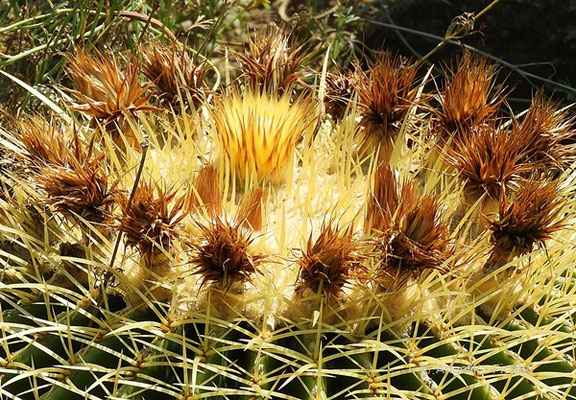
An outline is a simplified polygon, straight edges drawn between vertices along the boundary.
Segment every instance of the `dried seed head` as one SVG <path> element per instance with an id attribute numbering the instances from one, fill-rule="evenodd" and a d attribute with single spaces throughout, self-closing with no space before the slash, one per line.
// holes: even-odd
<path id="1" fill-rule="evenodd" d="M 198 173 L 195 184 L 195 191 L 192 190 L 187 208 L 191 211 L 199 207 L 204 209 L 209 215 L 219 215 L 222 210 L 222 203 L 218 173 L 216 169 L 212 166 L 204 166 Z"/>
<path id="2" fill-rule="evenodd" d="M 545 241 L 550 238 L 552 234 L 564 227 L 560 215 L 564 200 L 559 196 L 557 187 L 555 183 L 538 180 L 528 180 L 518 189 L 515 199 L 510 203 L 504 196 L 500 203 L 498 219 L 489 225 L 492 232 L 491 240 L 497 250 L 516 256 L 526 254 L 532 251 L 535 245 L 543 246 Z"/>
<path id="3" fill-rule="evenodd" d="M 477 127 L 487 122 L 494 117 L 504 98 L 502 94 L 502 88 L 495 89 L 495 77 L 497 73 L 497 66 L 488 64 L 485 58 L 465 52 L 456 69 L 448 72 L 450 76 L 445 86 L 441 101 L 442 110 L 437 113 L 440 124 L 445 134 L 450 134 L 456 131 Z"/>
<path id="4" fill-rule="evenodd" d="M 214 134 L 219 147 L 219 155 L 226 168 L 239 179 L 274 182 L 282 181 L 287 168 L 292 165 L 295 147 L 298 140 L 315 119 L 316 109 L 310 100 L 300 98 L 291 103 L 287 95 L 278 97 L 274 95 L 258 94 L 250 91 L 242 96 L 237 92 L 216 101 L 212 114 Z"/>
<path id="5" fill-rule="evenodd" d="M 46 121 L 38 118 L 25 121 L 20 128 L 22 143 L 25 149 L 23 156 L 25 161 L 34 171 L 33 178 L 40 186 L 46 194 L 45 201 L 55 206 L 57 210 L 70 217 L 78 216 L 88 221 L 101 223 L 108 218 L 112 207 L 115 203 L 116 192 L 115 185 L 110 186 L 106 175 L 101 169 L 104 156 L 93 157 L 93 143 L 91 142 L 86 146 L 81 142 L 75 130 L 71 141 L 64 139 L 64 135 L 55 127 Z"/>
<path id="6" fill-rule="evenodd" d="M 141 83 L 138 78 L 139 66 L 133 62 L 129 63 L 124 70 L 120 68 L 115 58 L 98 53 L 91 55 L 83 50 L 78 50 L 70 57 L 67 71 L 70 78 L 78 90 L 72 92 L 77 102 L 75 109 L 91 116 L 104 123 L 109 132 L 116 132 L 117 126 L 122 130 L 127 128 L 126 118 L 135 118 L 138 111 L 156 109 L 148 103 L 151 94 L 146 94 L 148 86 Z"/>
<path id="7" fill-rule="evenodd" d="M 27 165 L 36 170 L 47 165 L 64 165 L 70 157 L 70 150 L 62 132 L 54 125 L 40 117 L 33 117 L 18 123 L 17 128 L 20 134 L 19 138 L 22 144 L 24 151 L 20 156 Z"/>
<path id="8" fill-rule="evenodd" d="M 315 293 L 320 292 L 327 296 L 339 297 L 345 285 L 352 279 L 359 276 L 364 270 L 357 252 L 358 244 L 354 241 L 351 230 L 342 230 L 335 226 L 329 224 L 322 227 L 320 234 L 315 241 L 310 237 L 307 243 L 306 249 L 298 259 L 299 274 L 296 289 L 296 294 L 301 295 L 308 289 Z"/>
<path id="9" fill-rule="evenodd" d="M 236 219 L 239 226 L 257 231 L 262 229 L 263 221 L 263 204 L 266 200 L 267 192 L 263 189 L 259 188 L 248 194 L 243 200 L 237 213 Z"/>
<path id="10" fill-rule="evenodd" d="M 46 193 L 46 199 L 47 203 L 54 205 L 58 211 L 72 217 L 78 216 L 90 222 L 102 223 L 109 218 L 112 207 L 116 204 L 117 193 L 115 185 L 110 185 L 107 176 L 101 171 L 101 164 L 103 157 L 98 157 L 90 161 L 81 162 L 72 158 L 66 166 L 58 165 L 43 168 L 36 179 Z"/>
<path id="11" fill-rule="evenodd" d="M 520 123 L 513 126 L 511 136 L 525 147 L 525 160 L 538 163 L 547 168 L 561 167 L 566 165 L 573 160 L 574 149 L 565 142 L 575 135 L 575 124 L 576 116 L 570 114 L 566 111 L 561 110 L 560 104 L 544 97 L 543 93 L 539 91 L 534 98 L 530 108 Z"/>
<path id="12" fill-rule="evenodd" d="M 418 193 L 416 187 L 409 182 L 405 182 L 400 189 L 396 183 L 393 173 L 387 165 L 382 164 L 376 174 L 373 192 L 369 203 L 367 217 L 368 231 L 372 231 L 375 256 L 379 263 L 379 275 L 406 276 L 420 273 L 423 269 L 445 269 L 445 262 L 451 254 L 449 233 L 446 222 L 442 220 L 437 198 L 430 196 L 421 197 Z"/>
<path id="13" fill-rule="evenodd" d="M 369 197 L 365 222 L 364 229 L 368 234 L 375 231 L 382 231 L 392 225 L 393 219 L 399 204 L 400 196 L 396 180 L 393 170 L 384 163 L 377 170 L 374 179 L 373 190 Z"/>
<path id="14" fill-rule="evenodd" d="M 415 105 L 418 88 L 416 84 L 417 66 L 408 60 L 398 56 L 394 56 L 390 53 L 384 53 L 368 71 L 363 71 L 359 64 L 355 64 L 355 80 L 358 96 L 358 109 L 362 116 L 359 126 L 359 133 L 364 141 L 375 138 L 381 143 L 382 147 L 389 146 L 395 138 L 401 124 L 411 107 Z"/>
<path id="15" fill-rule="evenodd" d="M 400 211 L 393 227 L 382 232 L 383 233 L 374 240 L 377 257 L 380 261 L 380 272 L 391 275 L 419 274 L 426 269 L 435 269 L 446 270 L 446 262 L 451 253 L 449 248 L 450 242 L 446 225 L 440 218 L 440 213 L 436 199 L 431 197 L 424 197 L 416 206 Z"/>
<path id="16" fill-rule="evenodd" d="M 179 236 L 178 225 L 186 215 L 185 205 L 187 196 L 178 196 L 177 191 L 164 190 L 157 186 L 145 183 L 140 185 L 135 191 L 131 205 L 127 196 L 122 196 L 119 201 L 123 212 L 118 218 L 118 227 L 120 231 L 125 233 L 127 245 L 138 247 L 142 256 L 151 256 L 153 252 L 169 251 L 173 243 Z"/>
<path id="17" fill-rule="evenodd" d="M 252 277 L 258 270 L 258 266 L 262 260 L 262 256 L 250 255 L 249 246 L 252 240 L 245 230 L 236 224 L 233 225 L 219 218 L 215 218 L 209 225 L 199 225 L 202 232 L 201 243 L 195 246 L 196 254 L 192 261 L 195 268 L 195 272 L 201 276 L 202 284 L 210 283 L 221 288 L 228 288 L 234 283 L 243 283 L 252 281 Z"/>
<path id="18" fill-rule="evenodd" d="M 289 33 L 282 29 L 274 28 L 257 34 L 250 38 L 246 51 L 233 53 L 240 65 L 241 74 L 238 79 L 249 88 L 257 92 L 274 93 L 282 94 L 289 91 L 295 84 L 299 83 L 303 75 L 299 70 L 308 56 L 304 46 L 296 46 L 292 41 Z"/>
<path id="19" fill-rule="evenodd" d="M 355 85 L 354 74 L 338 72 L 336 73 L 328 73 L 326 77 L 326 96 L 324 100 L 327 113 L 331 115 L 334 121 L 339 121 L 343 118 L 352 99 L 355 93 Z"/>
<path id="20" fill-rule="evenodd" d="M 484 126 L 454 137 L 448 146 L 444 147 L 444 159 L 445 163 L 456 168 L 462 178 L 467 179 L 467 191 L 474 198 L 478 198 L 485 193 L 491 198 L 497 200 L 508 189 L 517 185 L 518 179 L 525 173 L 536 167 L 535 163 L 524 163 L 525 151 L 521 143 L 508 136 L 505 131 L 500 130 L 492 126 Z"/>
<path id="21" fill-rule="evenodd" d="M 204 79 L 209 67 L 202 63 L 196 64 L 187 52 L 183 51 L 180 47 L 172 46 L 166 46 L 159 44 L 153 44 L 143 50 L 143 59 L 142 72 L 152 81 L 160 95 L 163 102 L 178 109 L 181 101 L 186 105 L 188 98 L 185 91 L 188 91 L 192 102 L 191 106 L 197 107 L 204 99 L 206 91 L 204 84 Z"/>

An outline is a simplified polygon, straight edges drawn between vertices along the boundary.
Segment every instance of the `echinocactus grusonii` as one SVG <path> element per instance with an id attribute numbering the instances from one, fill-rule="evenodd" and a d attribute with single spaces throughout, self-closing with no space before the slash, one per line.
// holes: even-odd
<path id="1" fill-rule="evenodd" d="M 539 93 L 525 116 L 503 114 L 506 94 L 494 81 L 497 68 L 468 53 L 435 94 L 429 76 L 417 63 L 386 53 L 366 69 L 356 62 L 354 72 L 331 71 L 304 85 L 305 48 L 292 43 L 288 32 L 276 31 L 268 37 L 253 39 L 247 53 L 234 52 L 240 67 L 230 86 L 205 95 L 204 64 L 174 65 L 174 59 L 193 59 L 184 46 L 147 47 L 126 66 L 107 52 L 69 56 L 73 106 L 59 99 L 71 118 L 29 119 L 13 130 L 1 129 L 0 152 L 22 162 L 22 166 L 3 171 L 2 182 L 12 190 L 0 198 L 1 260 L 4 271 L 0 295 L 2 311 L 1 392 L 11 398 L 70 399 L 190 398 L 289 399 L 396 398 L 504 399 L 574 397 L 573 334 L 574 261 L 570 225 L 574 223 L 573 177 L 566 168 L 572 159 L 573 115 Z M 156 91 L 140 81 L 141 72 L 158 87 Z M 198 111 L 177 110 L 174 101 Z M 520 375 L 508 369 L 527 367 Z"/>

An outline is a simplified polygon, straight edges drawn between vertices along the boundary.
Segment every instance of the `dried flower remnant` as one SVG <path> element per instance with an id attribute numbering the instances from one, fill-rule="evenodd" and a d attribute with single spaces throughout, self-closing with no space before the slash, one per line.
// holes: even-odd
<path id="1" fill-rule="evenodd" d="M 384 231 L 374 239 L 376 256 L 380 261 L 380 273 L 397 276 L 417 275 L 427 269 L 447 270 L 446 262 L 450 256 L 450 242 L 446 224 L 440 220 L 440 213 L 436 199 L 429 197 L 422 198 L 418 205 L 410 209 L 406 209 L 403 216 L 398 218 L 394 226 Z"/>
<path id="2" fill-rule="evenodd" d="M 488 64 L 485 58 L 465 52 L 456 69 L 449 72 L 449 77 L 440 100 L 442 109 L 436 113 L 444 135 L 449 135 L 455 132 L 464 132 L 469 129 L 483 125 L 493 119 L 501 104 L 504 99 L 501 88 L 495 89 L 495 79 L 497 72 L 497 66 Z"/>
<path id="3" fill-rule="evenodd" d="M 445 270 L 448 258 L 452 255 L 451 242 L 448 230 L 447 223 L 443 220 L 437 198 L 430 196 L 421 197 L 412 183 L 404 182 L 401 187 L 396 182 L 393 171 L 383 163 L 376 172 L 374 187 L 368 206 L 365 230 L 372 233 L 372 242 L 374 249 L 374 257 L 378 263 L 377 279 L 385 280 L 391 277 L 399 277 L 404 278 L 416 275 L 427 269 L 436 269 Z"/>
<path id="4" fill-rule="evenodd" d="M 324 101 L 327 113 L 337 122 L 341 120 L 345 115 L 351 101 L 355 95 L 355 85 L 354 74 L 338 72 L 334 73 L 328 73 L 326 77 L 326 95 Z"/>
<path id="5" fill-rule="evenodd" d="M 377 231 L 382 231 L 392 225 L 394 216 L 398 207 L 400 200 L 400 195 L 398 188 L 394 171 L 386 165 L 382 164 L 376 171 L 373 185 L 373 189 L 369 196 L 364 227 L 365 232 L 370 233 Z"/>
<path id="6" fill-rule="evenodd" d="M 296 47 L 291 41 L 289 33 L 282 29 L 276 28 L 262 32 L 251 37 L 245 52 L 234 52 L 235 57 L 239 63 L 241 73 L 238 79 L 250 89 L 258 92 L 283 94 L 299 83 L 304 75 L 300 70 L 302 65 L 308 56 L 303 45 Z"/>
<path id="7" fill-rule="evenodd" d="M 487 269 L 493 269 L 503 265 L 514 257 L 527 254 L 533 250 L 535 246 L 544 246 L 546 240 L 550 239 L 553 233 L 564 227 L 560 214 L 565 201 L 559 195 L 557 185 L 551 182 L 536 180 L 526 180 L 518 190 L 515 199 L 511 202 L 504 198 L 500 201 L 499 217 L 491 223 L 490 228 L 492 232 L 491 239 L 494 248 L 490 258 L 486 265 Z"/>
<path id="8" fill-rule="evenodd" d="M 179 110 L 181 104 L 187 104 L 189 95 L 193 107 L 198 107 L 204 100 L 206 93 L 206 88 L 204 84 L 204 80 L 209 67 L 204 63 L 196 63 L 190 55 L 180 47 L 153 44 L 143 50 L 143 58 L 142 71 L 152 82 L 160 95 L 161 101 Z"/>
<path id="9" fill-rule="evenodd" d="M 178 225 L 187 214 L 185 209 L 186 201 L 186 196 L 177 194 L 177 190 L 165 190 L 151 184 L 145 183 L 139 186 L 134 193 L 133 201 L 129 208 L 129 198 L 123 195 L 119 201 L 123 213 L 118 218 L 118 229 L 126 235 L 126 241 L 129 246 L 137 247 L 143 257 L 149 257 L 154 253 L 158 253 L 163 251 L 168 252 L 179 235 Z"/>
<path id="10" fill-rule="evenodd" d="M 109 184 L 107 175 L 101 169 L 102 157 L 98 157 L 90 161 L 82 162 L 73 159 L 65 166 L 53 166 L 42 169 L 36 179 L 46 193 L 46 201 L 55 206 L 57 210 L 68 216 L 79 217 L 88 221 L 98 223 L 104 223 L 110 216 L 111 210 L 116 203 L 118 193 L 114 185 Z"/>
<path id="11" fill-rule="evenodd" d="M 196 254 L 192 260 L 195 269 L 195 273 L 201 276 L 202 285 L 209 283 L 225 289 L 236 283 L 241 284 L 252 281 L 254 274 L 258 272 L 258 268 L 263 256 L 252 255 L 249 249 L 252 240 L 247 231 L 237 224 L 231 224 L 219 218 L 215 218 L 208 225 L 199 225 L 201 232 L 200 243 L 194 246 Z"/>
<path id="12" fill-rule="evenodd" d="M 190 211 L 200 208 L 210 215 L 219 215 L 222 210 L 222 203 L 218 173 L 215 167 L 210 165 L 202 168 L 199 171 L 195 181 L 194 188 L 190 192 L 187 207 Z"/>
<path id="13" fill-rule="evenodd" d="M 28 166 L 36 171 L 46 165 L 65 165 L 71 155 L 69 147 L 63 134 L 56 125 L 52 124 L 40 117 L 33 117 L 18 123 L 19 138 L 21 142 L 23 150 L 19 156 Z"/>
<path id="14" fill-rule="evenodd" d="M 296 261 L 299 268 L 299 273 L 295 291 L 299 295 L 303 295 L 307 289 L 315 293 L 320 293 L 328 297 L 337 298 L 342 295 L 342 291 L 346 284 L 356 277 L 360 277 L 364 270 L 358 252 L 358 245 L 354 239 L 351 230 L 343 230 L 331 224 L 323 226 L 317 239 L 313 240 L 311 235 L 307 243 L 306 249 Z"/>
<path id="15" fill-rule="evenodd" d="M 46 195 L 44 199 L 47 203 L 55 206 L 57 210 L 69 217 L 79 217 L 91 222 L 102 223 L 109 217 L 109 213 L 115 202 L 117 192 L 114 185 L 109 184 L 107 174 L 102 170 L 104 155 L 93 156 L 94 149 L 92 141 L 86 146 L 81 142 L 76 130 L 70 140 L 66 140 L 63 133 L 55 126 L 40 118 L 33 118 L 22 123 L 20 127 L 20 138 L 24 152 L 20 155 L 33 172 L 33 179 L 40 187 Z"/>
<path id="16" fill-rule="evenodd" d="M 408 60 L 398 56 L 394 56 L 390 53 L 384 53 L 366 72 L 356 63 L 354 81 L 357 87 L 358 99 L 358 107 L 361 117 L 357 134 L 361 137 L 362 145 L 365 150 L 373 151 L 379 148 L 379 159 L 383 161 L 388 159 L 395 139 L 401 125 L 409 111 L 416 103 L 418 90 L 416 83 L 416 78 L 418 71 L 417 66 Z"/>
<path id="17" fill-rule="evenodd" d="M 574 160 L 575 148 L 567 143 L 576 133 L 575 116 L 566 111 L 562 110 L 559 103 L 544 97 L 543 93 L 539 92 L 534 97 L 530 108 L 520 123 L 516 123 L 512 128 L 511 137 L 521 143 L 525 150 L 524 159 L 528 162 L 537 162 L 544 168 L 562 168 Z"/>
<path id="18" fill-rule="evenodd" d="M 537 164 L 524 162 L 525 151 L 521 143 L 509 136 L 505 131 L 493 126 L 485 126 L 471 131 L 466 134 L 456 136 L 443 150 L 445 164 L 454 167 L 467 182 L 466 193 L 470 203 L 473 203 L 485 194 L 491 199 L 498 201 L 510 188 L 516 187 L 521 176 L 535 168 Z"/>
<path id="19" fill-rule="evenodd" d="M 72 91 L 77 103 L 74 108 L 79 111 L 92 116 L 97 120 L 117 139 L 118 130 L 124 133 L 129 141 L 136 145 L 137 141 L 128 124 L 128 119 L 136 119 L 136 112 L 157 109 L 149 104 L 151 93 L 147 93 L 149 86 L 141 83 L 138 76 L 139 72 L 139 67 L 137 63 L 131 62 L 122 70 L 119 66 L 116 58 L 98 53 L 91 55 L 83 50 L 78 50 L 73 57 L 69 57 L 68 75 L 78 90 Z"/>
<path id="20" fill-rule="evenodd" d="M 292 164 L 296 143 L 311 125 L 316 116 L 316 109 L 311 100 L 300 98 L 291 102 L 289 96 L 270 95 L 249 91 L 242 95 L 236 92 L 216 100 L 212 111 L 213 129 L 218 148 L 220 159 L 229 172 L 242 181 L 254 180 L 258 182 L 264 181 L 275 183 L 282 182 Z"/>
<path id="21" fill-rule="evenodd" d="M 263 188 L 258 188 L 247 194 L 243 199 L 238 210 L 236 219 L 239 226 L 256 231 L 261 230 L 263 225 L 263 204 L 266 200 L 267 196 L 267 192 Z"/>

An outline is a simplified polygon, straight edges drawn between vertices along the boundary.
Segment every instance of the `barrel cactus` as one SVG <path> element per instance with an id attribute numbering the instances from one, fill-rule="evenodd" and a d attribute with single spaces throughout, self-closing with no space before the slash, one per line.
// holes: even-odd
<path id="1" fill-rule="evenodd" d="M 357 62 L 352 71 L 305 73 L 306 48 L 294 44 L 283 30 L 252 40 L 248 53 L 235 52 L 241 71 L 228 87 L 209 87 L 210 66 L 190 56 L 182 46 L 150 44 L 129 60 L 84 50 L 69 55 L 68 75 L 73 86 L 62 90 L 66 95 L 50 104 L 54 115 L 21 117 L 1 129 L 2 180 L 1 195 L 1 397 L 12 399 L 388 399 L 576 399 L 574 334 L 576 290 L 574 238 L 574 116 L 538 92 L 526 113 L 505 113 L 506 91 L 495 83 L 496 67 L 469 53 L 434 86 L 431 71 L 393 54 L 383 54 L 368 68 Z"/>

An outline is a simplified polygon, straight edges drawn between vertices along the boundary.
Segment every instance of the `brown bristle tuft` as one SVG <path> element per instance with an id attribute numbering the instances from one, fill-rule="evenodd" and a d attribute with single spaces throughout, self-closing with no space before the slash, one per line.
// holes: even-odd
<path id="1" fill-rule="evenodd" d="M 46 199 L 47 203 L 54 205 L 56 209 L 66 215 L 74 217 L 78 216 L 90 222 L 102 223 L 108 219 L 112 208 L 116 203 L 118 193 L 114 185 L 109 185 L 108 178 L 101 170 L 101 163 L 104 157 L 98 157 L 90 161 L 81 162 L 71 159 L 66 166 L 56 165 L 43 168 L 36 178 L 46 193 Z"/>
<path id="2" fill-rule="evenodd" d="M 522 143 L 507 135 L 505 131 L 500 130 L 496 127 L 487 125 L 470 131 L 465 134 L 455 136 L 448 146 L 444 147 L 444 163 L 454 167 L 467 182 L 466 191 L 474 201 L 485 193 L 491 198 L 497 200 L 509 189 L 515 187 L 520 177 L 538 166 L 534 163 L 524 162 L 525 152 Z"/>
<path id="3" fill-rule="evenodd" d="M 281 94 L 289 90 L 295 85 L 301 82 L 303 75 L 299 70 L 308 56 L 304 46 L 298 46 L 294 44 L 289 33 L 279 28 L 272 28 L 250 37 L 246 51 L 233 53 L 240 65 L 241 73 L 238 80 L 256 92 L 277 93 Z"/>
<path id="4" fill-rule="evenodd" d="M 399 275 L 405 277 L 418 274 L 425 269 L 446 269 L 445 263 L 452 251 L 448 231 L 447 223 L 441 219 L 441 213 L 437 199 L 432 196 L 420 196 L 415 185 L 410 182 L 405 182 L 401 188 L 397 185 L 393 172 L 387 165 L 382 164 L 377 171 L 374 184 L 374 190 L 369 201 L 365 230 L 373 234 L 372 243 L 375 251 L 374 256 L 378 263 L 378 277 Z"/>
<path id="5" fill-rule="evenodd" d="M 465 52 L 456 69 L 449 72 L 449 76 L 441 100 L 442 110 L 437 113 L 440 124 L 446 135 L 482 125 L 494 117 L 504 98 L 501 88 L 495 89 L 495 78 L 497 71 L 496 65 L 490 65 L 484 57 L 473 55 L 469 52 Z"/>
<path id="6" fill-rule="evenodd" d="M 192 261 L 196 273 L 201 276 L 202 284 L 210 283 L 221 288 L 228 288 L 235 283 L 251 282 L 254 274 L 258 272 L 258 268 L 263 256 L 251 255 L 248 248 L 252 240 L 246 231 L 236 224 L 232 225 L 220 218 L 216 218 L 207 225 L 199 225 L 202 232 L 201 243 L 195 246 L 196 254 Z"/>
<path id="7" fill-rule="evenodd" d="M 391 225 L 394 214 L 398 206 L 399 200 L 399 195 L 394 171 L 386 164 L 381 164 L 377 170 L 374 179 L 373 190 L 369 197 L 365 222 L 364 227 L 365 232 L 369 233 L 375 231 L 381 231 Z"/>
<path id="8" fill-rule="evenodd" d="M 526 254 L 533 250 L 535 245 L 543 246 L 545 241 L 550 238 L 553 233 L 564 227 L 562 221 L 558 221 L 564 201 L 559 195 L 557 185 L 551 182 L 536 180 L 529 180 L 524 182 L 518 190 L 515 198 L 511 203 L 504 198 L 500 202 L 498 219 L 489 225 L 492 232 L 491 240 L 497 250 L 516 256 Z"/>
<path id="9" fill-rule="evenodd" d="M 326 111 L 336 122 L 341 120 L 344 117 L 349 105 L 355 94 L 355 75 L 350 73 L 343 73 L 339 71 L 335 73 L 328 73 L 326 77 L 326 95 L 324 100 Z"/>
<path id="10" fill-rule="evenodd" d="M 218 173 L 215 167 L 211 166 L 204 166 L 198 173 L 195 183 L 195 191 L 193 190 L 189 199 L 188 209 L 193 210 L 199 207 L 206 211 L 210 215 L 219 215 L 222 210 L 222 203 Z"/>
<path id="11" fill-rule="evenodd" d="M 144 183 L 139 186 L 134 193 L 131 205 L 127 196 L 121 196 L 119 201 L 123 212 L 118 218 L 118 227 L 120 231 L 125 233 L 127 245 L 138 247 L 142 256 L 149 256 L 154 252 L 169 251 L 175 239 L 179 237 L 178 225 L 187 214 L 185 208 L 186 196 L 178 196 L 177 191 L 164 190 L 159 187 Z"/>
<path id="12" fill-rule="evenodd" d="M 299 258 L 297 262 L 299 269 L 298 279 L 295 291 L 300 296 L 309 288 L 314 294 L 320 292 L 327 296 L 340 297 L 345 286 L 350 280 L 361 275 L 364 269 L 356 252 L 358 245 L 354 240 L 351 229 L 343 230 L 330 224 L 322 227 L 320 234 L 315 241 L 310 237 L 307 243 L 306 249 Z"/>
<path id="13" fill-rule="evenodd" d="M 561 109 L 560 103 L 544 97 L 543 92 L 538 92 L 534 97 L 530 108 L 520 123 L 513 126 L 511 137 L 523 144 L 526 151 L 525 157 L 526 161 L 536 162 L 547 168 L 560 168 L 567 165 L 574 160 L 574 149 L 566 144 L 575 134 L 575 123 L 576 117 Z"/>
<path id="14" fill-rule="evenodd" d="M 143 51 L 143 60 L 142 71 L 155 85 L 163 103 L 179 109 L 181 100 L 185 105 L 188 101 L 185 90 L 189 92 L 193 107 L 197 107 L 205 99 L 206 89 L 204 85 L 204 79 L 209 67 L 203 63 L 196 64 L 189 54 L 189 53 L 176 46 L 167 46 L 159 44 L 152 44 Z"/>
<path id="15" fill-rule="evenodd" d="M 110 211 L 116 201 L 117 191 L 114 184 L 110 186 L 106 175 L 102 170 L 104 155 L 93 157 L 94 146 L 92 141 L 86 146 L 81 142 L 77 131 L 73 133 L 72 140 L 65 140 L 64 135 L 46 121 L 37 118 L 26 122 L 20 127 L 21 135 L 21 140 L 26 150 L 25 160 L 34 171 L 33 180 L 40 185 L 46 195 L 44 199 L 48 204 L 55 206 L 58 211 L 70 217 L 79 217 L 91 222 L 101 223 L 110 217 Z"/>
<path id="16" fill-rule="evenodd" d="M 427 269 L 436 269 L 446 271 L 449 267 L 445 264 L 451 254 L 450 241 L 446 223 L 440 220 L 440 213 L 436 198 L 431 197 L 415 198 L 416 202 L 403 202 L 398 210 L 393 225 L 376 236 L 374 240 L 375 254 L 379 262 L 377 279 L 383 276 L 404 277 L 412 275 L 417 275 Z M 412 189 L 407 189 L 407 193 L 413 193 Z"/>
<path id="17" fill-rule="evenodd" d="M 263 203 L 266 201 L 267 193 L 264 189 L 258 188 L 247 195 L 243 200 L 238 210 L 236 219 L 239 226 L 257 231 L 262 230 L 263 220 Z"/>
<path id="18" fill-rule="evenodd" d="M 70 157 L 69 147 L 65 140 L 64 136 L 57 127 L 40 117 L 34 117 L 23 121 L 18 124 L 17 128 L 20 134 L 19 138 L 25 150 L 21 156 L 26 164 L 32 168 L 37 169 L 47 165 L 64 165 Z"/>
<path id="19" fill-rule="evenodd" d="M 67 71 L 69 77 L 76 87 L 78 91 L 71 91 L 78 103 L 74 108 L 79 111 L 92 116 L 104 124 L 108 131 L 112 133 L 117 133 L 117 128 L 123 131 L 129 129 L 126 118 L 136 118 L 137 111 L 157 109 L 149 104 L 150 94 L 146 94 L 149 85 L 143 85 L 138 78 L 139 68 L 137 63 L 131 62 L 122 70 L 118 65 L 117 60 L 113 57 L 98 53 L 92 55 L 83 50 L 78 50 L 68 58 L 69 63 Z"/>
<path id="20" fill-rule="evenodd" d="M 407 59 L 398 56 L 394 56 L 390 53 L 385 53 L 365 72 L 357 62 L 355 68 L 355 80 L 358 96 L 358 109 L 361 115 L 358 133 L 364 142 L 376 139 L 383 152 L 392 145 L 400 126 L 411 107 L 415 105 L 418 89 L 416 83 L 416 78 L 418 70 L 416 64 L 412 63 Z"/>

